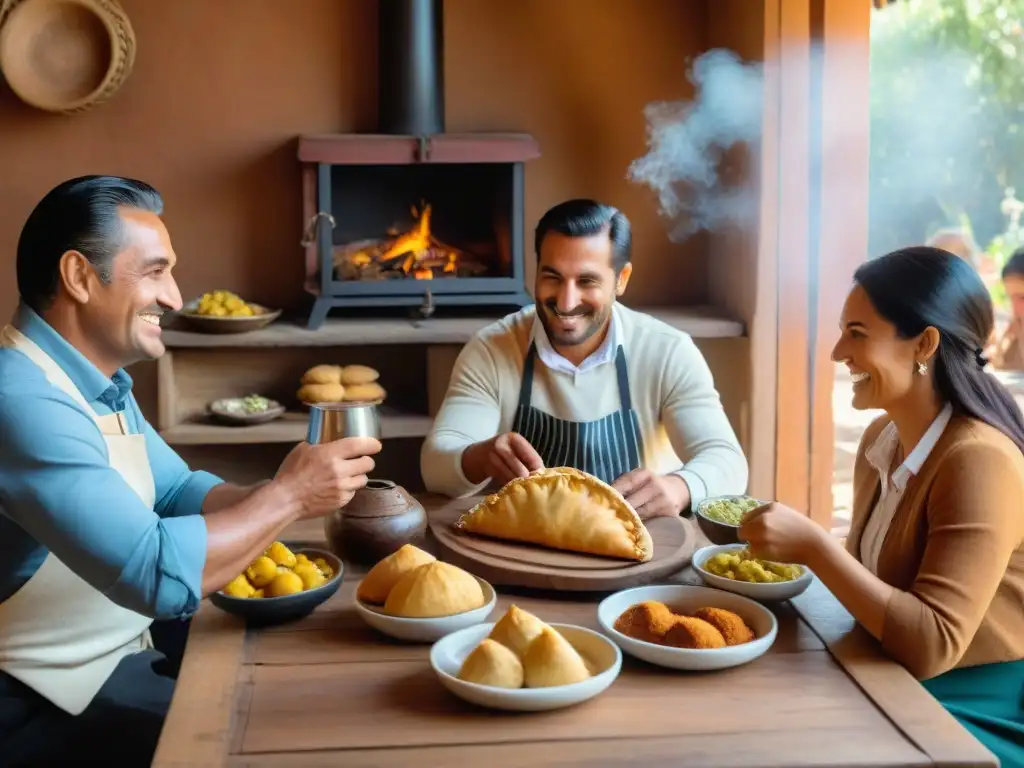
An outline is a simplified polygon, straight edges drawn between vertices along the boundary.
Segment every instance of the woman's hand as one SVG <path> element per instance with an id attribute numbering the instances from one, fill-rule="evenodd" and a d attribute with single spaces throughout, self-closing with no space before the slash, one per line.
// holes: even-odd
<path id="1" fill-rule="evenodd" d="M 787 563 L 809 564 L 821 547 L 823 536 L 827 534 L 819 525 L 806 516 L 781 504 L 773 502 L 748 513 L 739 529 L 739 538 L 747 543 L 754 556 L 764 559 Z"/>

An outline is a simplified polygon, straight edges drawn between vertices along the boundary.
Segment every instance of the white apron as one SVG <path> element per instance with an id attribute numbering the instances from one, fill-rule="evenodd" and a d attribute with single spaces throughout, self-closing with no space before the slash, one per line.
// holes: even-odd
<path id="1" fill-rule="evenodd" d="M 77 715 L 85 709 L 124 656 L 152 647 L 149 629 L 152 619 L 119 606 L 81 578 L 50 552 L 37 572 L 12 596 L 0 604 L 0 668 L 70 714 Z M 143 435 L 129 434 L 123 413 L 98 417 L 65 372 L 42 349 L 11 325 L 0 330 L 0 346 L 19 350 L 42 369 L 50 383 L 74 399 L 95 420 L 107 444 L 110 465 L 152 510 L 155 502 L 155 488 Z"/>

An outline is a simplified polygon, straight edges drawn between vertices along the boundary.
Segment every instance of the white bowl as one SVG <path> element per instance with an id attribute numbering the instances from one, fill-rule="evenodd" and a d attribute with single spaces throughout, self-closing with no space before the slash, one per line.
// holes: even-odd
<path id="1" fill-rule="evenodd" d="M 617 677 L 621 669 L 622 655 L 618 647 L 599 633 L 579 626 L 553 623 L 548 625 L 558 631 L 583 657 L 594 674 L 582 682 L 567 685 L 539 688 L 506 689 L 459 680 L 457 676 L 466 657 L 489 635 L 495 624 L 489 623 L 462 630 L 448 635 L 434 644 L 430 654 L 430 662 L 441 683 L 453 694 L 471 703 L 497 709 L 528 712 L 546 711 L 571 706 L 595 697 L 607 689 Z"/>
<path id="2" fill-rule="evenodd" d="M 707 585 L 757 600 L 770 602 L 787 600 L 804 592 L 812 584 L 814 577 L 813 573 L 807 566 L 799 565 L 803 570 L 802 575 L 795 580 L 770 583 L 759 583 L 739 581 L 716 575 L 704 569 L 704 563 L 712 556 L 720 552 L 742 550 L 747 546 L 743 544 L 706 546 L 696 551 L 692 557 L 692 567 Z"/>
<path id="3" fill-rule="evenodd" d="M 376 606 L 363 602 L 357 598 L 355 602 L 357 612 L 368 625 L 377 630 L 396 639 L 417 642 L 433 642 L 451 633 L 480 623 L 486 620 L 496 605 L 496 592 L 488 582 L 474 576 L 480 584 L 486 601 L 482 607 L 450 616 L 430 618 L 409 618 L 393 616 L 383 612 L 383 606 Z"/>
<path id="4" fill-rule="evenodd" d="M 618 592 L 604 599 L 598 606 L 598 622 L 605 633 L 626 652 L 637 658 L 658 666 L 681 670 L 705 671 L 718 670 L 745 664 L 763 655 L 775 641 L 778 629 L 778 623 L 773 613 L 759 603 L 741 596 L 705 587 L 682 585 L 662 585 L 633 588 Z M 615 630 L 614 625 L 619 616 L 630 607 L 643 601 L 660 601 L 679 614 L 688 614 L 702 607 L 716 607 L 732 611 L 744 619 L 755 635 L 754 641 L 738 645 L 712 649 L 687 649 L 670 647 L 635 639 Z"/>

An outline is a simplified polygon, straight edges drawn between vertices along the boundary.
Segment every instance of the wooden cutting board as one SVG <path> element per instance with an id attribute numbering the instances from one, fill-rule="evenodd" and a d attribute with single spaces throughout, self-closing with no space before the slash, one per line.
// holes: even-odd
<path id="1" fill-rule="evenodd" d="M 681 517 L 654 518 L 645 522 L 654 542 L 654 554 L 651 560 L 644 563 L 559 551 L 533 545 L 502 541 L 459 531 L 454 526 L 460 515 L 474 506 L 482 496 L 453 500 L 428 511 L 428 523 L 439 550 L 439 557 L 472 573 L 496 586 L 508 586 L 567 591 L 613 591 L 651 583 L 675 573 L 687 566 L 697 545 L 697 533 L 691 522 Z"/>

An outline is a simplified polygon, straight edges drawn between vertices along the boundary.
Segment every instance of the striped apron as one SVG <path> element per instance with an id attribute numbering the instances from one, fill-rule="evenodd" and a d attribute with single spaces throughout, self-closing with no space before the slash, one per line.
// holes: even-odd
<path id="1" fill-rule="evenodd" d="M 522 436 L 534 447 L 546 467 L 568 466 L 589 473 L 611 485 L 618 477 L 641 467 L 643 444 L 638 417 L 632 408 L 624 350 L 621 344 L 617 349 L 615 362 L 621 409 L 601 419 L 580 422 L 558 419 L 531 406 L 533 380 L 537 355 L 535 345 L 531 343 L 524 365 L 518 404 L 512 430 Z"/>

